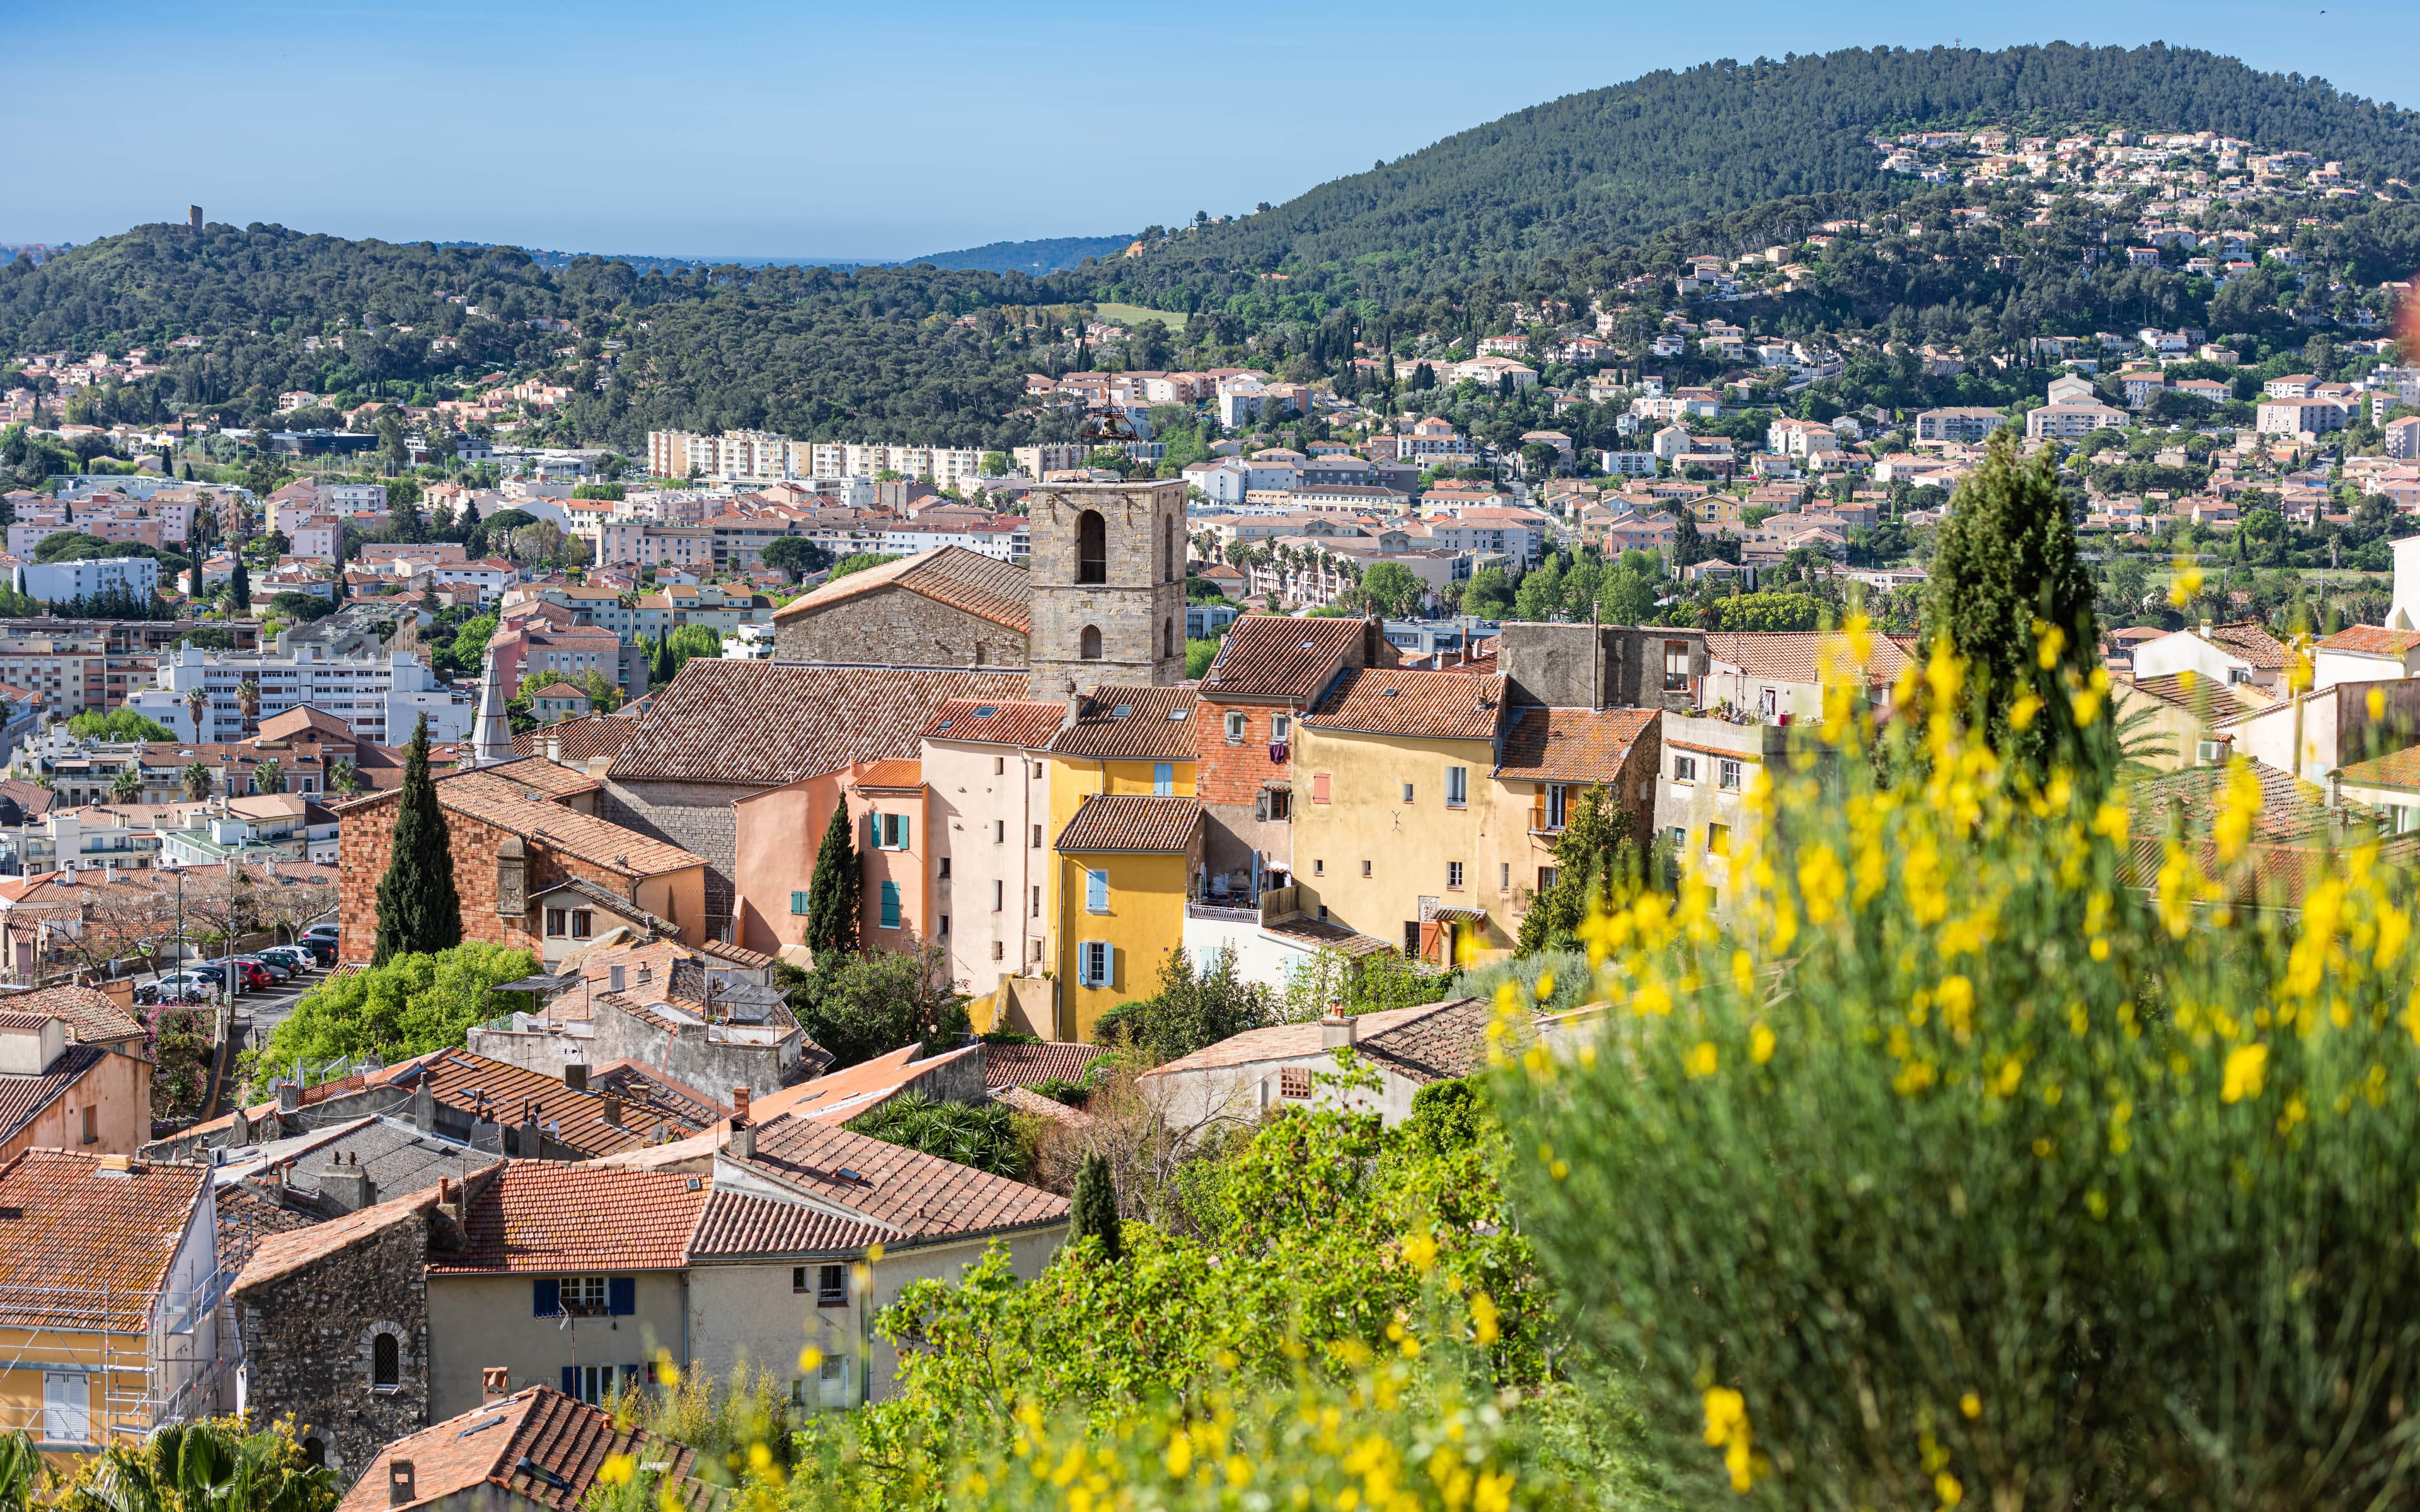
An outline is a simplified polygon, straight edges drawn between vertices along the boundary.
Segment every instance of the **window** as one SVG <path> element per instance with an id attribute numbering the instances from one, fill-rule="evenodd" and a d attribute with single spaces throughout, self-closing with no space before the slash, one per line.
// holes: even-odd
<path id="1" fill-rule="evenodd" d="M 1162 581 L 1176 581 L 1178 578 L 1176 563 L 1176 524 L 1172 517 L 1163 518 L 1162 536 Z"/>
<path id="2" fill-rule="evenodd" d="M 1450 808 L 1466 807 L 1468 768 L 1455 764 L 1447 768 L 1447 805 Z"/>
<path id="3" fill-rule="evenodd" d="M 939 937 L 947 937 L 951 932 L 951 916 L 945 913 L 939 916 L 937 933 Z"/>
<path id="4" fill-rule="evenodd" d="M 1331 774 L 1318 773 L 1312 776 L 1312 803 L 1317 804 L 1328 804 L 1331 800 Z"/>
<path id="5" fill-rule="evenodd" d="M 1559 830 L 1566 827 L 1568 812 L 1568 786 L 1561 784 L 1548 784 L 1545 791 L 1545 827 L 1551 830 Z"/>
<path id="6" fill-rule="evenodd" d="M 948 856 L 939 857 L 938 872 L 938 877 L 945 879 L 952 876 L 952 858 Z"/>
<path id="7" fill-rule="evenodd" d="M 55 1443 L 83 1443 L 91 1442 L 88 1377 L 83 1373 L 45 1372 L 43 1379 L 43 1440 Z"/>
<path id="8" fill-rule="evenodd" d="M 1685 640 L 1668 640 L 1664 643 L 1665 655 L 1664 691 L 1670 692 L 1687 690 L 1690 685 L 1690 643 Z"/>
<path id="9" fill-rule="evenodd" d="M 1283 746 L 1290 741 L 1291 722 L 1291 716 L 1281 714 L 1271 717 L 1271 743 Z"/>
<path id="10" fill-rule="evenodd" d="M 1711 856 L 1728 856 L 1730 826 L 1719 822 L 1708 825 L 1706 846 L 1706 853 Z"/>
<path id="11" fill-rule="evenodd" d="M 394 1390 L 399 1386 L 400 1370 L 398 1339 L 393 1335 L 380 1333 L 372 1338 L 371 1385 L 373 1390 Z"/>
<path id="12" fill-rule="evenodd" d="M 1035 885 L 1032 890 L 1032 903 L 1031 913 L 1032 918 L 1039 918 L 1042 913 L 1042 890 L 1040 885 Z"/>
<path id="13" fill-rule="evenodd" d="M 1089 870 L 1085 872 L 1086 883 L 1085 895 L 1087 911 L 1097 914 L 1109 912 L 1109 880 L 1106 871 Z"/>
<path id="14" fill-rule="evenodd" d="M 1370 878 L 1373 874 L 1373 862 L 1365 858 L 1360 864 L 1361 877 Z"/>
<path id="15" fill-rule="evenodd" d="M 1112 980 L 1113 947 L 1105 941 L 1084 941 L 1078 945 L 1078 981 L 1080 985 L 1111 985 Z"/>
<path id="16" fill-rule="evenodd" d="M 1043 848 L 1043 827 L 1040 824 L 1036 824 L 1032 826 L 1032 848 L 1038 849 Z"/>
<path id="17" fill-rule="evenodd" d="M 1555 887 L 1559 875 L 1558 869 L 1554 867 L 1540 867 L 1538 871 L 1537 889 L 1541 894 Z"/>
<path id="18" fill-rule="evenodd" d="M 992 945 L 991 958 L 996 962 L 1003 961 L 1005 956 L 1004 942 L 1000 940 L 993 940 Z"/>
<path id="19" fill-rule="evenodd" d="M 1088 625 L 1082 629 L 1079 639 L 1079 659 L 1093 660 L 1103 659 L 1103 641 L 1101 633 L 1097 626 Z"/>
<path id="20" fill-rule="evenodd" d="M 1674 759 L 1673 779 L 1678 782 L 1695 782 L 1698 776 L 1698 763 L 1696 757 L 1688 755 L 1676 755 Z"/>
<path id="21" fill-rule="evenodd" d="M 1004 881 L 996 879 L 993 884 L 991 907 L 993 912 L 1001 912 L 1004 908 Z"/>
<path id="22" fill-rule="evenodd" d="M 1312 1094 L 1312 1072 L 1308 1067 L 1281 1067 L 1280 1072 L 1280 1091 L 1282 1099 L 1296 1101 L 1309 1100 Z"/>
<path id="23" fill-rule="evenodd" d="M 1173 764 L 1162 762 L 1154 764 L 1153 788 L 1154 795 L 1160 796 L 1173 795 Z"/>
<path id="24" fill-rule="evenodd" d="M 535 1278 L 533 1316 L 546 1318 L 565 1316 L 626 1316 L 635 1312 L 635 1277 L 597 1274 Z"/>
<path id="25" fill-rule="evenodd" d="M 1449 862 L 1448 890 L 1462 890 L 1464 884 L 1464 863 L 1459 861 Z"/>
<path id="26" fill-rule="evenodd" d="M 1717 762 L 1717 787 L 1722 790 L 1738 790 L 1742 784 L 1743 765 L 1738 760 L 1722 759 Z"/>
<path id="27" fill-rule="evenodd" d="M 1415 783 L 1405 782 L 1401 785 L 1402 789 L 1402 801 L 1407 805 L 1415 802 Z"/>
<path id="28" fill-rule="evenodd" d="M 1271 788 L 1262 790 L 1259 817 L 1273 822 L 1290 822 L 1291 790 Z"/>
<path id="29" fill-rule="evenodd" d="M 1769 720 L 1777 717 L 1777 690 L 1770 687 L 1760 689 L 1759 699 L 1760 717 Z"/>
<path id="30" fill-rule="evenodd" d="M 827 1388 L 845 1383 L 848 1370 L 848 1360 L 838 1352 L 826 1355 L 818 1364 L 818 1381 Z"/>
<path id="31" fill-rule="evenodd" d="M 81 1111 L 82 1132 L 82 1143 L 86 1145 L 97 1144 L 100 1138 L 97 1124 L 98 1105 L 87 1104 Z"/>
<path id="32" fill-rule="evenodd" d="M 1313 876 L 1324 876 L 1324 858 L 1315 858 L 1313 864 Z"/>
<path id="33" fill-rule="evenodd" d="M 1086 510 L 1078 515 L 1076 524 L 1076 583 L 1080 584 L 1107 584 L 1106 528 L 1104 518 L 1097 511 Z M 1088 637 L 1097 645 L 1097 631 L 1088 631 Z M 1097 656 L 1096 650 L 1089 655 Z"/>
<path id="34" fill-rule="evenodd" d="M 1499 863 L 1499 879 L 1498 886 L 1499 891 L 1509 890 L 1511 886 L 1510 879 L 1510 868 L 1509 863 Z"/>
<path id="35" fill-rule="evenodd" d="M 1249 718 L 1243 712 L 1230 712 L 1224 717 L 1225 739 L 1229 745 L 1241 745 L 1249 736 Z"/>
<path id="36" fill-rule="evenodd" d="M 586 939 L 593 936 L 593 911 L 582 909 L 571 910 L 571 937 L 575 939 Z"/>
<path id="37" fill-rule="evenodd" d="M 995 820 L 995 844 L 1004 844 L 1005 839 L 1005 820 Z"/>
<path id="38" fill-rule="evenodd" d="M 879 895 L 879 927 L 895 930 L 901 927 L 901 902 L 897 884 L 892 880 L 880 883 Z"/>
<path id="39" fill-rule="evenodd" d="M 995 776 L 1004 776 L 1004 757 L 995 756 Z"/>
<path id="40" fill-rule="evenodd" d="M 548 908 L 545 912 L 545 934 L 550 937 L 563 937 L 567 927 L 567 911 L 561 908 Z M 804 912 L 803 908 L 798 905 L 798 901 L 804 896 L 794 894 L 794 903 L 793 912 Z"/>
<path id="41" fill-rule="evenodd" d="M 873 823 L 874 849 L 903 851 L 908 849 L 912 825 L 911 815 L 878 813 L 868 816 Z"/>

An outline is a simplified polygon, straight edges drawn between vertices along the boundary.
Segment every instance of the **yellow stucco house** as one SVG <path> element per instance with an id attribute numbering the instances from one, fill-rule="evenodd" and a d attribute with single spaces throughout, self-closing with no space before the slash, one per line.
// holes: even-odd
<path id="1" fill-rule="evenodd" d="M 1202 810 L 1193 797 L 1109 795 L 1083 801 L 1056 839 L 1051 930 L 1058 982 L 1056 1038 L 1087 1041 L 1101 1015 L 1118 1004 L 1154 993 L 1163 963 L 1183 939 L 1187 899 L 1202 863 Z"/>

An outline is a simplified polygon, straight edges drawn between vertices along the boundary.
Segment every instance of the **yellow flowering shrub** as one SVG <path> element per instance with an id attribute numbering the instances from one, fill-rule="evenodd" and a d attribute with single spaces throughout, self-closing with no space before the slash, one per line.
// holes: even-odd
<path id="1" fill-rule="evenodd" d="M 2220 785 L 2208 845 L 2133 834 L 2110 752 L 2102 680 L 2080 672 L 2067 691 L 2083 739 L 2037 777 L 1969 736 L 1957 661 L 1942 649 L 1900 694 L 1914 716 L 1883 731 L 1844 699 L 1751 796 L 1760 812 L 1727 864 L 1728 898 L 1699 873 L 1585 925 L 1606 1015 L 1540 1046 L 1501 1040 L 1497 1091 L 1519 1163 L 1514 1205 L 1580 1338 L 1636 1372 L 1653 1452 L 1694 1505 L 1737 1499 L 1778 1506 L 2386 1506 L 2420 1495 L 2409 1420 L 2420 1385 L 2420 1002 L 2412 964 L 2412 881 L 2360 830 L 2292 871 L 2257 842 L 2260 785 L 2242 771 Z"/>

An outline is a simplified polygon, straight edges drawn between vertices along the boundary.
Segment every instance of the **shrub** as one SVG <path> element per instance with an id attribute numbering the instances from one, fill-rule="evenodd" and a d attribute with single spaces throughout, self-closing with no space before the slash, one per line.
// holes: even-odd
<path id="1" fill-rule="evenodd" d="M 528 950 L 473 942 L 434 953 L 405 953 L 367 969 L 329 977 L 298 998 L 291 1012 L 273 1028 L 255 1057 L 272 1071 L 295 1062 L 376 1055 L 389 1060 L 462 1045 L 468 1028 L 496 1015 L 489 993 L 496 984 L 530 975 L 536 967 Z"/>

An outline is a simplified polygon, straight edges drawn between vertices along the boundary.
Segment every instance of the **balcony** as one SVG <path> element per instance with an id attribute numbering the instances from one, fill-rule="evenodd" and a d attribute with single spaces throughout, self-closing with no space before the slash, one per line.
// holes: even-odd
<path id="1" fill-rule="evenodd" d="M 1186 906 L 1186 917 L 1189 919 L 1244 924 L 1257 924 L 1261 919 L 1261 911 L 1257 904 L 1239 901 L 1233 903 L 1188 898 Z"/>

